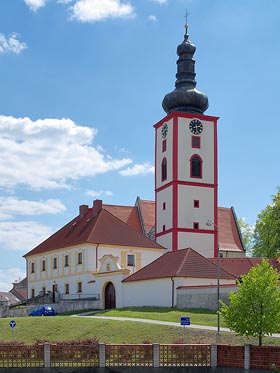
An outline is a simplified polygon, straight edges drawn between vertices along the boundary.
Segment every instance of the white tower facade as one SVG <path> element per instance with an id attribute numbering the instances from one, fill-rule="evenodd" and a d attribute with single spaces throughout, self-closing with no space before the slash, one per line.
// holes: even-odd
<path id="1" fill-rule="evenodd" d="M 216 230 L 218 214 L 217 195 L 217 117 L 177 112 L 173 112 L 155 125 L 156 135 L 155 185 L 156 199 L 156 239 L 158 243 L 171 250 L 176 250 L 190 247 L 207 257 L 216 256 L 217 240 Z"/>
<path id="2" fill-rule="evenodd" d="M 155 125 L 155 186 L 156 208 L 156 225 L 155 234 L 157 243 L 173 251 L 190 247 L 207 257 L 217 256 L 218 252 L 218 174 L 217 151 L 217 123 L 218 117 L 204 115 L 204 111 L 208 108 L 208 99 L 206 95 L 196 89 L 193 54 L 195 53 L 195 46 L 189 41 L 187 31 L 183 43 L 178 46 L 177 53 L 179 57 L 177 63 L 178 67 L 177 78 L 174 91 L 166 95 L 163 101 L 163 107 L 168 115 Z"/>

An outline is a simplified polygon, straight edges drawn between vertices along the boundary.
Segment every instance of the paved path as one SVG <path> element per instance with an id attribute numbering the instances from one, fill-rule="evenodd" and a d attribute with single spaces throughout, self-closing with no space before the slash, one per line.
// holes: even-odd
<path id="1" fill-rule="evenodd" d="M 164 325 L 176 327 L 182 327 L 180 323 L 165 321 L 153 320 L 149 319 L 133 318 L 122 317 L 100 316 L 95 316 L 89 315 L 93 313 L 92 312 L 88 312 L 82 314 L 72 315 L 72 317 L 82 317 L 100 319 L 110 320 L 121 321 L 129 321 L 146 323 L 153 324 Z M 217 327 L 208 326 L 193 324 L 192 324 L 188 327 L 194 329 L 210 330 L 217 331 Z M 222 332 L 231 332 L 230 328 L 225 328 L 221 327 L 220 330 Z M 279 338 L 280 338 L 280 334 L 273 334 L 272 337 Z"/>
<path id="2" fill-rule="evenodd" d="M 121 317 L 101 316 L 93 316 L 88 315 L 92 313 L 93 312 L 88 312 L 90 313 L 86 313 L 75 315 L 72 316 L 75 317 L 83 317 L 99 319 L 103 319 L 119 321 L 129 321 L 146 323 L 153 324 L 164 325 L 176 327 L 182 327 L 180 323 L 166 321 L 162 321 L 149 319 L 133 318 Z M 213 330 L 217 330 L 217 328 L 216 327 L 191 324 L 190 328 L 198 329 Z M 226 328 L 221 328 L 221 331 L 225 331 L 230 332 L 230 329 Z"/>

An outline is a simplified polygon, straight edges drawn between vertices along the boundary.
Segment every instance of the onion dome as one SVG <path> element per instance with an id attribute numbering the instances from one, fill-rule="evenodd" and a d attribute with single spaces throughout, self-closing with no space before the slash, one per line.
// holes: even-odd
<path id="1" fill-rule="evenodd" d="M 189 36 L 187 33 L 188 26 L 186 23 L 185 27 L 186 31 L 184 37 L 184 41 L 177 47 L 177 53 L 179 57 L 177 61 L 177 73 L 176 75 L 175 90 L 165 95 L 162 104 L 162 106 L 166 113 L 170 113 L 175 111 L 202 114 L 208 109 L 208 97 L 203 93 L 196 89 L 195 70 L 195 61 L 193 58 L 196 48 L 192 42 L 188 40 Z"/>

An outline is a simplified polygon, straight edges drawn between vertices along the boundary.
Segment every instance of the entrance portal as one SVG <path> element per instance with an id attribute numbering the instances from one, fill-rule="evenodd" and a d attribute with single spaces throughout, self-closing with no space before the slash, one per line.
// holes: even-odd
<path id="1" fill-rule="evenodd" d="M 115 290 L 115 288 L 112 282 L 110 282 L 106 285 L 105 290 L 105 309 L 111 309 L 116 307 Z"/>

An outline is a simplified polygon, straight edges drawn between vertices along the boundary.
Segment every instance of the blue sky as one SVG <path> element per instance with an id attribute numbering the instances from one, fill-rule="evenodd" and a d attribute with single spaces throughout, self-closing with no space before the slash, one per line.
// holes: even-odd
<path id="1" fill-rule="evenodd" d="M 280 60 L 279 25 L 280 2 L 275 0 L 40 0 L 0 0 L 0 247 L 1 253 L 0 276 L 0 291 L 10 290 L 12 281 L 25 276 L 25 261 L 22 256 L 76 215 L 80 204 L 91 204 L 97 197 L 109 204 L 133 205 L 138 195 L 144 199 L 154 199 L 154 133 L 153 124 L 165 116 L 161 103 L 164 95 L 174 89 L 176 66 L 176 47 L 183 39 L 186 9 L 189 14 L 188 18 L 190 39 L 197 47 L 196 58 L 197 88 L 209 96 L 209 108 L 205 114 L 219 116 L 219 206 L 234 206 L 238 217 L 244 217 L 249 224 L 253 225 L 259 212 L 269 203 L 279 184 L 280 130 L 278 119 L 280 76 L 279 72 Z"/>

